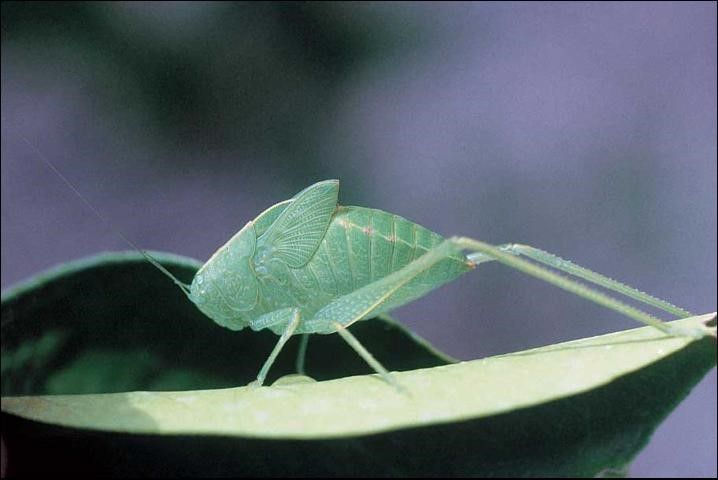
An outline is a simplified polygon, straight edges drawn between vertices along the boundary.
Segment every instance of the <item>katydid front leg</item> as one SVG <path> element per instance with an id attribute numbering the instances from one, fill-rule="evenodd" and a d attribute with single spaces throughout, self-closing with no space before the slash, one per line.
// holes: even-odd
<path id="1" fill-rule="evenodd" d="M 262 386 L 271 367 L 282 349 L 286 343 L 293 334 L 300 323 L 300 314 L 298 309 L 289 309 L 289 308 L 270 313 L 260 318 L 261 328 L 266 328 L 270 326 L 288 321 L 287 326 L 271 353 L 265 362 L 258 375 L 256 381 L 252 383 L 255 386 Z M 251 324 L 252 328 L 259 325 L 255 324 Z"/>
<path id="2" fill-rule="evenodd" d="M 304 333 L 302 336 L 295 363 L 295 369 L 299 375 L 305 375 L 305 363 L 307 347 L 309 339 L 309 334 Z"/>

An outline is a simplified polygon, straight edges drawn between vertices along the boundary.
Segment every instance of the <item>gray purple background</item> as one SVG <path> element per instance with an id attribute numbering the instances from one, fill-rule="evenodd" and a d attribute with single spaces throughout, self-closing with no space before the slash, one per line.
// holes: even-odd
<path id="1" fill-rule="evenodd" d="M 341 203 L 377 207 L 405 216 L 443 234 L 461 234 L 496 243 L 515 241 L 541 247 L 702 314 L 716 310 L 716 3 L 698 3 L 246 4 L 140 3 L 60 5 L 2 4 L 2 288 L 61 262 L 104 251 L 128 248 L 42 162 L 27 140 L 63 171 L 114 226 L 142 247 L 205 259 L 257 212 L 322 178 L 342 179 Z M 398 317 L 441 349 L 461 358 L 476 358 L 635 326 L 631 321 L 499 265 L 489 265 L 396 312 Z M 716 476 L 716 373 L 714 369 L 661 427 L 631 469 L 634 476 Z"/>

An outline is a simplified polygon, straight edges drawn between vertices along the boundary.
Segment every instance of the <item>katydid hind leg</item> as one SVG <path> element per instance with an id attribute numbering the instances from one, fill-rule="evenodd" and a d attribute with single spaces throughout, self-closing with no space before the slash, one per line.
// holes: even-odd
<path id="1" fill-rule="evenodd" d="M 634 299 L 638 301 L 670 313 L 680 318 L 689 317 L 693 314 L 676 306 L 610 278 L 552 254 L 534 247 L 527 245 L 513 243 L 500 245 L 496 247 L 503 252 L 525 257 L 593 284 Z M 486 253 L 476 252 L 466 256 L 476 264 L 496 260 Z"/>
<path id="2" fill-rule="evenodd" d="M 515 244 L 495 246 L 468 237 L 453 237 L 448 240 L 456 249 L 473 251 L 467 257 L 473 261 L 488 261 L 486 256 L 525 273 L 545 281 L 588 300 L 615 311 L 644 324 L 658 329 L 671 336 L 687 336 L 700 338 L 707 333 L 703 331 L 689 331 L 669 325 L 657 318 L 576 281 L 559 275 L 535 263 L 519 258 L 519 255 L 528 257 L 535 261 L 554 268 L 592 283 L 622 294 L 656 307 L 661 308 L 682 317 L 690 315 L 690 313 L 596 273 L 561 259 L 556 256 L 528 246 Z"/>
<path id="3" fill-rule="evenodd" d="M 334 321 L 345 327 L 363 318 L 367 318 L 381 311 L 382 306 L 388 302 L 413 280 L 428 270 L 440 261 L 450 256 L 457 249 L 451 243 L 445 241 L 429 250 L 421 256 L 400 269 L 381 279 L 368 284 L 350 293 L 337 298 L 323 307 L 311 319 L 305 320 L 305 327 L 310 331 L 321 333 L 332 333 L 337 330 L 333 327 Z"/>
<path id="4" fill-rule="evenodd" d="M 522 255 L 605 288 L 637 298 L 631 294 L 636 291 L 588 270 L 531 247 L 511 244 L 498 247 L 466 237 L 452 237 L 429 250 L 423 255 L 392 274 L 336 299 L 325 306 L 310 319 L 305 320 L 304 331 L 323 333 L 338 332 L 357 353 L 390 383 L 397 384 L 389 373 L 345 328 L 363 318 L 369 318 L 373 312 L 379 312 L 382 305 L 389 301 L 404 286 L 442 260 L 462 250 L 472 251 L 468 258 L 478 263 L 490 259 L 498 261 L 589 300 L 672 335 L 702 336 L 702 332 L 686 332 L 677 330 L 652 316 L 587 286 L 557 274 L 535 263 L 518 258 Z M 299 311 L 294 309 L 294 316 L 259 375 L 257 382 L 261 384 L 280 350 L 299 325 Z M 656 306 L 645 298 L 654 298 L 643 294 L 638 300 Z"/>
<path id="5" fill-rule="evenodd" d="M 310 321 L 315 331 L 320 331 L 335 321 L 346 327 L 355 321 L 365 318 L 387 301 L 403 286 L 441 260 L 459 251 L 466 250 L 486 256 L 610 309 L 671 335 L 701 337 L 706 332 L 685 332 L 669 325 L 657 318 L 576 281 L 559 275 L 535 263 L 521 259 L 518 255 L 533 257 L 539 262 L 604 287 L 642 300 L 655 306 L 655 302 L 646 300 L 653 298 L 588 270 L 561 260 L 557 257 L 526 246 L 505 245 L 498 247 L 467 237 L 453 237 L 444 241 L 401 269 L 384 278 L 340 298 L 331 303 L 318 312 Z M 478 259 L 476 255 L 469 254 L 469 259 Z"/>

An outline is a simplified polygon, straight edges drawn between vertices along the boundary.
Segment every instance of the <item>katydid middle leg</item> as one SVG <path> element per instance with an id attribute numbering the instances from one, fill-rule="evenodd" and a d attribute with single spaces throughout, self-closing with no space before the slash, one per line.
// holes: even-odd
<path id="1" fill-rule="evenodd" d="M 371 317 L 373 313 L 381 311 L 382 305 L 389 301 L 401 288 L 420 275 L 424 273 L 436 263 L 450 255 L 455 248 L 449 242 L 443 242 L 397 271 L 381 279 L 364 286 L 353 292 L 336 299 L 317 312 L 314 317 L 306 321 L 306 327 L 319 333 L 339 333 L 346 342 L 378 373 L 389 383 L 401 390 L 400 386 L 383 366 L 346 328 L 358 320 Z"/>
<path id="2" fill-rule="evenodd" d="M 394 379 L 386 368 L 369 352 L 349 330 L 337 322 L 334 322 L 333 326 L 335 327 L 337 332 L 365 361 L 389 383 L 399 390 L 404 391 L 403 387 Z"/>

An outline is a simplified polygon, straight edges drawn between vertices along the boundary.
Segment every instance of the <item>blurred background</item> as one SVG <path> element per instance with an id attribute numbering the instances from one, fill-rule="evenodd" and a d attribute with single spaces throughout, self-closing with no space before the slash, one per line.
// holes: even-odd
<path id="1" fill-rule="evenodd" d="M 402 215 L 440 233 L 466 235 L 494 243 L 521 242 L 545 249 L 701 314 L 716 310 L 716 3 L 288 3 L 138 2 L 53 4 L 2 3 L 2 289 L 51 266 L 102 251 L 128 249 L 115 233 L 98 220 L 41 160 L 41 154 L 54 163 L 110 222 L 141 247 L 205 259 L 259 211 L 322 178 L 340 178 L 342 203 L 374 207 Z M 441 349 L 459 358 L 470 359 L 637 326 L 631 321 L 499 265 L 489 264 L 397 312 L 397 318 Z M 714 369 L 663 425 L 630 470 L 634 476 L 716 476 L 716 373 Z"/>

